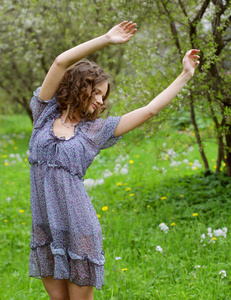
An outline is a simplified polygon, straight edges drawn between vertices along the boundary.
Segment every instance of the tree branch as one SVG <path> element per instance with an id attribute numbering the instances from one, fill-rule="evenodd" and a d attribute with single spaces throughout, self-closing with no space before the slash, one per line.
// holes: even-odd
<path id="1" fill-rule="evenodd" d="M 193 18 L 193 22 L 191 23 L 197 24 L 202 18 L 210 2 L 210 0 L 205 0 L 201 7 L 201 8 L 198 12 L 194 19 Z"/>
<path id="2" fill-rule="evenodd" d="M 176 28 L 175 23 L 171 15 L 171 14 L 166 5 L 163 0 L 162 2 L 161 2 L 165 10 L 170 21 L 170 26 L 171 30 L 175 43 L 176 46 L 181 60 L 182 57 L 182 52 L 180 42 L 178 36 L 178 32 Z"/>

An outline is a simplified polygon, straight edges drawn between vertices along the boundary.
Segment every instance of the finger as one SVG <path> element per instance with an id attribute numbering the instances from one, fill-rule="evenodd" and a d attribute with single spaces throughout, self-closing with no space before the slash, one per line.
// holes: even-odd
<path id="1" fill-rule="evenodd" d="M 191 49 L 190 52 L 190 54 L 194 54 L 193 55 L 198 53 L 199 52 L 201 51 L 197 49 Z"/>
<path id="2" fill-rule="evenodd" d="M 122 27 L 129 21 L 124 21 L 120 23 L 119 26 Z"/>
<path id="3" fill-rule="evenodd" d="M 124 29 L 127 29 L 132 23 L 132 21 L 129 21 L 124 27 Z"/>
<path id="4" fill-rule="evenodd" d="M 136 23 L 131 24 L 130 26 L 125 29 L 125 33 L 131 32 L 134 28 L 136 25 Z"/>

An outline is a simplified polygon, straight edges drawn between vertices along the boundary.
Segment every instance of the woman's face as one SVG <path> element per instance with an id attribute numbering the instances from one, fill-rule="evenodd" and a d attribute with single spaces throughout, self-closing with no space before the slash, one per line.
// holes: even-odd
<path id="1" fill-rule="evenodd" d="M 88 109 L 88 111 L 89 113 L 93 113 L 95 110 L 101 106 L 102 106 L 105 96 L 108 90 L 108 82 L 106 81 L 103 82 L 95 86 L 94 91 L 95 91 L 95 95 Z"/>

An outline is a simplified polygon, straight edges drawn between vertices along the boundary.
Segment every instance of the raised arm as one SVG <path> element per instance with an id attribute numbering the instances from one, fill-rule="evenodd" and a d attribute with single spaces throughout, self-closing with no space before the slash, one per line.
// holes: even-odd
<path id="1" fill-rule="evenodd" d="M 39 94 L 39 98 L 45 100 L 50 100 L 54 96 L 61 81 L 67 68 L 78 61 L 92 53 L 102 48 L 111 44 L 119 44 L 127 42 L 132 37 L 136 30 L 136 23 L 130 22 L 125 21 L 115 26 L 109 31 L 106 34 L 86 42 L 68 50 L 59 55 L 55 60 L 49 70 L 41 87 Z"/>
<path id="2" fill-rule="evenodd" d="M 175 96 L 179 93 L 188 81 L 193 77 L 196 65 L 200 62 L 194 60 L 200 58 L 197 54 L 200 50 L 192 49 L 187 52 L 183 60 L 183 70 L 181 74 L 175 79 L 170 86 L 169 86 L 161 93 L 151 101 L 148 105 L 133 111 L 127 114 L 123 115 L 114 133 L 116 137 L 124 134 L 130 131 L 148 120 L 155 115 L 163 108 L 173 100 Z"/>

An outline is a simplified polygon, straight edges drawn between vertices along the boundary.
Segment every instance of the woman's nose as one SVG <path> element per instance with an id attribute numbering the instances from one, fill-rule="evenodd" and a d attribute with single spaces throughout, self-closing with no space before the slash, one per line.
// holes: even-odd
<path id="1" fill-rule="evenodd" d="M 96 102 L 100 104 L 103 104 L 103 100 L 101 95 L 100 94 L 97 98 L 96 96 Z"/>

